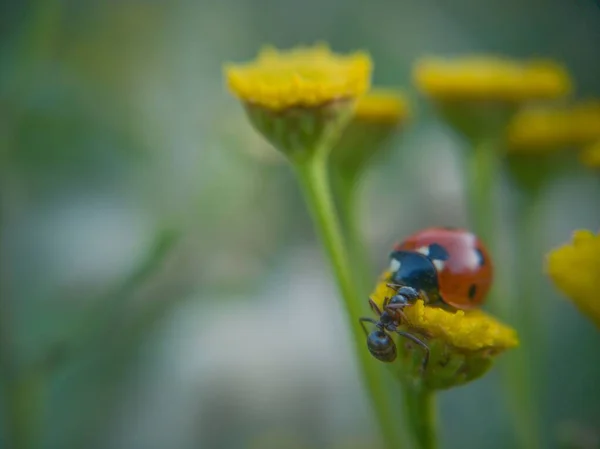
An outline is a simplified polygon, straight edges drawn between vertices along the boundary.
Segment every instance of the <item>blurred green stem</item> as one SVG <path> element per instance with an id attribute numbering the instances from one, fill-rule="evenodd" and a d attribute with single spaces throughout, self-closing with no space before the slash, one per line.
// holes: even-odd
<path id="1" fill-rule="evenodd" d="M 355 350 L 366 386 L 369 393 L 386 443 L 386 447 L 390 449 L 399 449 L 402 445 L 402 440 L 397 431 L 396 416 L 390 403 L 387 388 L 382 376 L 382 372 L 366 349 L 365 336 L 358 319 L 363 315 L 365 299 L 361 297 L 352 277 L 351 265 L 343 240 L 342 232 L 335 210 L 330 191 L 328 176 L 326 150 L 315 151 L 311 158 L 293 162 L 293 166 L 318 233 L 324 246 L 325 251 L 331 265 L 346 308 Z"/>
<path id="2" fill-rule="evenodd" d="M 360 193 L 360 177 L 340 171 L 333 170 L 332 177 L 337 207 L 339 212 L 341 227 L 347 242 L 348 250 L 353 266 L 353 271 L 358 278 L 357 282 L 362 295 L 368 295 L 372 275 L 369 263 L 369 257 L 364 242 L 360 228 L 360 207 L 359 203 Z"/>
<path id="3" fill-rule="evenodd" d="M 517 235 L 514 241 L 515 269 L 514 276 L 515 286 L 514 297 L 509 299 L 510 303 L 509 320 L 518 329 L 521 343 L 519 350 L 513 352 L 507 356 L 509 381 L 513 395 L 512 399 L 514 410 L 519 416 L 517 428 L 523 447 L 535 449 L 541 446 L 536 407 L 538 394 L 533 373 L 533 366 L 540 356 L 542 347 L 537 336 L 540 325 L 535 306 L 540 284 L 540 274 L 542 263 L 540 258 L 538 217 L 540 198 L 538 190 L 525 190 L 520 193 L 516 222 Z"/>
<path id="4" fill-rule="evenodd" d="M 500 170 L 500 161 L 503 156 L 503 139 L 494 136 L 487 139 L 480 139 L 475 144 L 469 162 L 469 183 L 468 187 L 470 212 L 474 229 L 490 250 L 494 257 L 498 257 L 497 230 L 496 225 L 498 218 L 496 214 L 497 200 L 496 191 Z M 525 352 L 522 348 L 506 356 L 501 366 L 502 379 L 508 394 L 508 399 L 512 417 L 520 447 L 530 449 L 539 448 L 539 434 L 536 425 L 536 414 L 529 381 L 531 366 Z M 487 302 L 490 310 L 503 319 L 510 320 L 510 295 L 506 290 L 507 276 L 502 265 L 496 264 L 496 281 Z M 523 255 L 523 249 L 519 249 L 519 256 Z"/>
<path id="5" fill-rule="evenodd" d="M 496 251 L 495 245 L 495 224 L 497 220 L 495 209 L 497 204 L 495 192 L 499 169 L 499 160 L 500 156 L 497 139 L 489 139 L 481 139 L 476 143 L 469 156 L 468 165 L 468 173 L 469 181 L 468 190 L 471 222 L 478 235 L 486 245 L 490 247 L 492 252 Z"/>
<path id="6" fill-rule="evenodd" d="M 413 442 L 418 449 L 434 449 L 437 447 L 436 430 L 437 424 L 436 414 L 435 395 L 432 391 L 425 388 L 421 382 L 407 381 L 402 382 L 406 413 L 410 429 L 413 431 Z"/>
<path id="7" fill-rule="evenodd" d="M 14 130 L 19 128 L 19 123 L 24 111 L 23 104 L 28 104 L 22 97 L 29 96 L 34 78 L 40 74 L 36 69 L 50 58 L 58 43 L 64 3 L 58 0 L 38 0 L 29 6 L 27 19 L 17 41 L 12 63 L 7 65 L 3 80 L 6 84 L 8 96 L 0 129 L 3 138 L 0 144 L 0 178 L 2 182 L 0 201 L 0 245 L 4 244 L 4 236 L 1 231 L 10 207 L 13 175 L 11 171 L 10 160 L 11 152 L 18 153 L 18 142 Z M 5 426 L 4 430 L 5 442 L 10 449 L 28 449 L 38 446 L 43 408 L 43 397 L 47 381 L 45 377 L 46 373 L 37 367 L 23 366 L 17 352 L 15 325 L 16 317 L 15 302 L 10 296 L 10 264 L 1 269 L 0 287 L 0 381 L 1 389 L 0 400 L 2 404 Z"/>

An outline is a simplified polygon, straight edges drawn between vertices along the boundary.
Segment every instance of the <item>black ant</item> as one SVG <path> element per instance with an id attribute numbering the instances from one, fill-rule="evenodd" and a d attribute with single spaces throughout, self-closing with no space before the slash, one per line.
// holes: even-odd
<path id="1" fill-rule="evenodd" d="M 415 301 L 421 297 L 418 291 L 411 287 L 394 284 L 387 284 L 387 286 L 396 290 L 395 295 L 384 300 L 382 312 L 372 299 L 369 299 L 370 307 L 378 314 L 379 320 L 367 317 L 360 318 L 359 321 L 367 337 L 367 346 L 371 354 L 377 359 L 383 362 L 393 362 L 397 356 L 397 348 L 392 338 L 388 333 L 395 333 L 412 341 L 422 347 L 425 352 L 421 366 L 423 371 L 426 369 L 429 359 L 430 351 L 426 343 L 410 333 L 397 329 L 402 323 L 408 321 L 403 311 L 404 307 L 414 304 Z M 375 325 L 376 329 L 369 334 L 365 326 L 365 321 Z"/>

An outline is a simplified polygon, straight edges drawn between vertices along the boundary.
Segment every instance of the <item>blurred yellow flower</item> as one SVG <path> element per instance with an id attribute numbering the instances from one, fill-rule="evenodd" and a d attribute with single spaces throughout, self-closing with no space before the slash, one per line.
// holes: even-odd
<path id="1" fill-rule="evenodd" d="M 572 244 L 568 244 L 551 251 L 547 258 L 547 271 L 557 288 L 564 294 L 571 299 L 582 312 L 587 315 L 600 327 L 600 235 L 587 230 L 574 231 Z"/>
<path id="2" fill-rule="evenodd" d="M 390 89 L 374 89 L 358 99 L 354 113 L 354 119 L 360 121 L 387 124 L 396 124 L 401 122 L 409 116 L 410 110 L 408 101 L 403 93 L 399 91 Z"/>
<path id="3" fill-rule="evenodd" d="M 518 338 L 515 330 L 506 326 L 480 310 L 462 311 L 464 310 L 448 311 L 441 308 L 425 306 L 422 300 L 418 300 L 415 305 L 405 308 L 405 314 L 409 321 L 409 327 L 425 331 L 428 336 L 441 339 L 446 343 L 462 350 L 475 351 L 482 349 L 490 349 L 498 351 L 518 346 Z M 379 282 L 371 298 L 382 310 L 384 298 L 393 296 L 394 290 L 388 287 L 385 282 Z"/>
<path id="4" fill-rule="evenodd" d="M 577 147 L 588 144 L 600 138 L 600 102 L 589 101 L 570 106 L 557 108 L 541 107 L 528 108 L 515 115 L 508 128 L 508 146 L 510 151 L 533 153 L 541 153 L 571 147 Z"/>
<path id="5" fill-rule="evenodd" d="M 324 44 L 311 47 L 301 47 L 286 51 L 282 51 L 269 47 L 262 49 L 256 60 L 245 64 L 231 64 L 225 67 L 227 83 L 232 92 L 244 102 L 276 111 L 297 107 L 312 107 L 319 106 L 342 99 L 353 99 L 364 94 L 369 89 L 372 67 L 372 63 L 368 53 L 358 52 L 347 55 L 339 55 L 334 53 Z"/>
<path id="6" fill-rule="evenodd" d="M 529 100 L 558 98 L 567 95 L 572 89 L 571 79 L 566 69 L 556 62 L 545 60 L 534 60 L 522 62 L 500 57 L 486 56 L 470 56 L 449 59 L 437 58 L 425 58 L 417 62 L 413 71 L 413 78 L 418 88 L 433 99 L 443 101 L 465 100 L 485 101 L 496 101 L 510 103 L 517 103 Z"/>
<path id="7" fill-rule="evenodd" d="M 410 113 L 408 100 L 401 91 L 390 89 L 374 89 L 358 99 L 351 120 L 344 129 L 338 142 L 334 147 L 329 160 L 331 168 L 335 174 L 338 190 L 337 195 L 341 197 L 344 193 L 339 189 L 350 190 L 355 188 L 359 177 L 365 170 L 374 158 L 381 155 L 391 146 L 387 145 L 391 138 L 407 120 Z"/>
<path id="8" fill-rule="evenodd" d="M 600 169 L 600 140 L 589 146 L 584 148 L 580 154 L 580 158 L 581 162 L 588 166 L 592 168 Z"/>

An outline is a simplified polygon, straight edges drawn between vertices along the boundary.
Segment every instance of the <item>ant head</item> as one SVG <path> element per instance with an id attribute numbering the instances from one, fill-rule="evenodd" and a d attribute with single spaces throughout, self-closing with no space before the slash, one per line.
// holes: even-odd
<path id="1" fill-rule="evenodd" d="M 397 355 L 396 346 L 392 338 L 385 332 L 383 330 L 377 329 L 370 333 L 367 338 L 367 345 L 370 352 L 374 357 L 383 362 L 391 362 L 395 360 Z"/>
<path id="2" fill-rule="evenodd" d="M 396 294 L 389 300 L 388 305 L 406 305 L 410 304 L 409 300 L 408 299 L 405 295 L 400 294 Z"/>

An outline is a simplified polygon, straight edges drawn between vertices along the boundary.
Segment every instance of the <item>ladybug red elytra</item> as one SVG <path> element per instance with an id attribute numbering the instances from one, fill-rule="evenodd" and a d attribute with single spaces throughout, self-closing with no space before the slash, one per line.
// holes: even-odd
<path id="1" fill-rule="evenodd" d="M 377 313 L 379 319 L 361 318 L 360 322 L 368 336 L 367 341 L 368 348 L 372 355 L 381 361 L 390 362 L 396 358 L 396 346 L 387 332 L 394 332 L 415 342 L 425 350 L 422 369 L 426 367 L 429 355 L 429 350 L 426 344 L 413 335 L 397 329 L 405 320 L 403 309 L 421 298 L 429 305 L 437 305 L 453 309 L 471 309 L 481 305 L 490 289 L 493 278 L 493 265 L 489 255 L 479 238 L 468 230 L 444 227 L 434 227 L 417 232 L 395 246 L 390 256 L 390 277 L 388 285 L 395 289 L 395 295 L 385 299 L 382 310 L 369 298 L 370 307 Z M 365 321 L 376 325 L 376 330 L 368 334 L 364 325 Z"/>
<path id="2" fill-rule="evenodd" d="M 493 264 L 488 252 L 478 237 L 468 230 L 455 228 L 429 228 L 411 235 L 401 243 L 396 245 L 391 255 L 392 261 L 391 265 L 397 266 L 393 261 L 395 255 L 400 252 L 414 251 L 425 255 L 435 265 L 438 289 L 429 297 L 431 305 L 439 301 L 458 309 L 472 309 L 483 303 L 491 287 L 493 279 Z M 415 287 L 411 282 L 410 274 L 405 280 L 402 270 L 392 274 L 393 283 Z"/>

